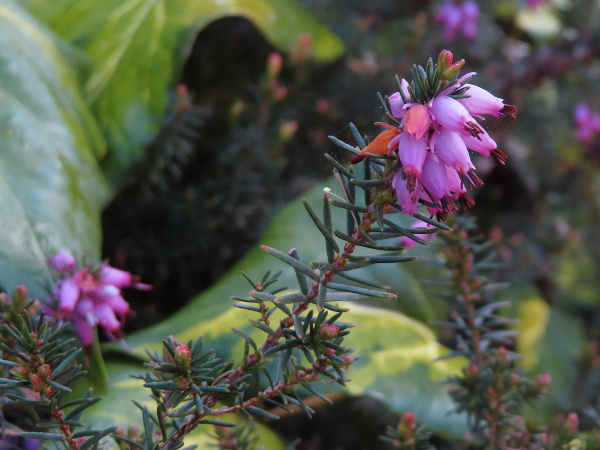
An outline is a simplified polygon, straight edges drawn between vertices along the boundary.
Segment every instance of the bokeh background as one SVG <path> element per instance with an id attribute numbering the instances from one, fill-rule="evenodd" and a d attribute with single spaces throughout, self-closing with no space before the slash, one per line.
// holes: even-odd
<path id="1" fill-rule="evenodd" d="M 39 265 L 61 245 L 110 260 L 112 265 L 133 272 L 155 287 L 152 292 L 127 293 L 136 315 L 126 324 L 134 350 L 173 325 L 160 325 L 187 307 L 202 319 L 229 308 L 228 297 L 217 307 L 201 296 L 230 281 L 227 275 L 262 239 L 269 223 L 273 234 L 301 237 L 289 247 L 309 244 L 315 237 L 292 230 L 297 218 L 284 207 L 330 182 L 331 167 L 323 156 L 326 151 L 345 163 L 350 158 L 328 140 L 329 134 L 354 145 L 349 121 L 370 139 L 380 131 L 374 123 L 383 117 L 376 93 L 388 95 L 398 90 L 395 76 L 406 77 L 413 63 L 422 64 L 445 48 L 467 61 L 462 73 L 477 72 L 474 82 L 519 108 L 517 120 L 487 120 L 485 125 L 509 158 L 505 167 L 480 158 L 473 161 L 486 185 L 475 193 L 478 233 L 493 242 L 502 264 L 497 279 L 511 284 L 497 295 L 513 303 L 505 314 L 518 318 L 521 337 L 514 345 L 524 356 L 523 364 L 535 373 L 549 373 L 555 382 L 545 401 L 532 407 L 531 415 L 547 420 L 560 412 L 577 411 L 584 431 L 600 426 L 600 293 L 600 2 L 593 0 L 390 1 L 386 0 L 246 0 L 169 2 L 36 0 L 0 1 L 1 20 L 23 35 L 3 33 L 7 65 L 26 53 L 32 67 L 63 54 L 66 63 L 55 73 L 40 77 L 54 97 L 62 98 L 51 77 L 68 81 L 70 99 L 59 101 L 67 128 L 78 127 L 73 139 L 87 163 L 59 174 L 77 194 L 50 222 L 55 225 L 79 212 L 96 225 L 69 219 L 63 230 L 35 227 L 40 247 L 30 261 L 17 245 L 0 254 L 0 285 L 8 291 L 16 284 L 48 274 Z M 357 395 L 321 412 L 320 420 L 307 421 L 295 415 L 277 429 L 287 438 L 305 436 L 304 448 L 368 448 L 386 423 L 393 424 L 402 408 Z M 377 306 L 397 311 L 438 333 L 428 323 L 446 317 L 445 304 L 418 282 L 435 275 L 428 250 L 413 249 L 423 260 L 398 273 L 399 302 Z M 20 200 L 34 225 L 47 206 L 25 189 Z M 19 186 L 21 173 L 10 164 L 20 148 L 8 146 L 2 177 Z M 354 434 L 331 432 L 346 427 L 364 431 L 364 442 Z M 36 86 L 37 79 L 21 77 L 22 86 Z M 436 444 L 451 448 L 442 432 Z M 7 220 L 0 229 L 17 236 Z M 88 180 L 79 187 L 75 172 Z M 216 346 L 234 345 L 226 339 Z"/>

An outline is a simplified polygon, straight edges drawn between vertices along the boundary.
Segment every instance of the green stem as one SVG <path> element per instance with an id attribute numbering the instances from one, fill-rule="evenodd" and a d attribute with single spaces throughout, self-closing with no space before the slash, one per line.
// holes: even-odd
<path id="1" fill-rule="evenodd" d="M 97 330 L 96 328 L 94 331 L 94 337 L 89 356 L 89 366 L 88 377 L 96 388 L 102 388 L 108 385 L 109 381 L 109 377 L 102 353 Z"/>

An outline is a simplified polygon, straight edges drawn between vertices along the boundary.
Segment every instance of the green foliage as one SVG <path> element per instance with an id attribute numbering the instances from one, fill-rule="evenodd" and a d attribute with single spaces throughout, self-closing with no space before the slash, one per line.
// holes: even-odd
<path id="1" fill-rule="evenodd" d="M 117 429 L 117 425 L 94 430 L 90 428 L 76 431 L 86 426 L 80 420 L 82 413 L 101 399 L 100 397 L 91 397 L 91 388 L 78 399 L 66 399 L 75 382 L 85 375 L 79 358 L 81 350 L 74 339 L 61 339 L 68 326 L 53 327 L 48 318 L 43 316 L 33 323 L 30 314 L 34 301 L 27 301 L 27 292 L 22 286 L 13 293 L 12 300 L 2 293 L 1 305 L 2 317 L 0 333 L 0 347 L 6 360 L 0 360 L 0 365 L 6 378 L 0 378 L 0 386 L 6 398 L 13 401 L 22 415 L 35 410 L 50 412 L 48 419 L 37 420 L 38 431 L 20 432 L 20 437 L 61 442 L 68 448 L 78 442 L 78 446 L 72 448 L 86 449 L 96 445 L 100 440 Z"/>
<path id="2" fill-rule="evenodd" d="M 441 381 L 459 372 L 462 363 L 461 359 L 434 361 L 448 351 L 437 343 L 435 335 L 424 325 L 404 315 L 386 310 L 352 303 L 351 311 L 343 314 L 343 321 L 357 325 L 352 331 L 352 346 L 361 358 L 352 364 L 352 382 L 342 391 L 354 395 L 370 394 L 398 412 L 413 410 L 418 419 L 430 429 L 457 437 L 465 431 L 464 418 L 446 414 L 454 407 Z M 243 353 L 244 339 L 232 333 L 231 328 L 238 329 L 258 343 L 264 333 L 247 321 L 256 318 L 256 312 L 233 308 L 230 296 L 247 298 L 248 284 L 239 271 L 250 275 L 267 271 L 275 261 L 265 252 L 257 248 L 252 251 L 222 280 L 169 319 L 155 326 L 129 336 L 126 340 L 133 353 L 141 359 L 145 357 L 147 348 L 152 352 L 160 350 L 159 342 L 164 336 L 171 335 L 183 342 L 202 336 L 222 359 L 238 358 Z M 134 398 L 141 402 L 144 397 L 142 384 L 127 380 L 127 373 L 139 373 L 139 360 L 127 359 L 112 345 L 114 352 L 107 355 L 110 384 L 98 391 L 106 400 L 95 409 L 90 417 L 105 425 L 114 419 L 111 412 L 117 409 L 123 412 L 122 420 L 131 420 L 136 409 L 125 399 Z M 299 208 L 300 202 L 297 200 L 284 209 L 270 226 L 262 241 L 270 246 L 281 248 L 294 241 L 303 252 L 321 260 L 328 257 L 322 240 L 314 238 L 315 231 L 307 233 L 314 226 L 311 217 Z M 323 185 L 306 194 L 306 203 L 315 204 L 323 199 Z M 294 269 L 288 266 L 280 277 L 284 284 L 295 285 L 297 277 Z M 339 392 L 341 388 L 334 385 L 322 385 L 317 389 L 322 393 Z M 332 212 L 333 222 L 345 219 L 345 213 L 334 208 Z M 405 265 L 393 264 L 393 271 L 406 272 Z M 382 265 L 372 266 L 374 271 Z M 281 298 L 289 292 L 278 294 Z M 405 291 L 407 286 L 398 286 Z"/>
<path id="3" fill-rule="evenodd" d="M 44 291 L 39 284 L 50 277 L 44 260 L 60 248 L 68 248 L 76 254 L 95 256 L 99 254 L 101 238 L 99 216 L 108 194 L 106 184 L 97 164 L 97 160 L 105 149 L 103 139 L 79 92 L 76 78 L 73 74 L 73 53 L 65 53 L 63 44 L 38 25 L 22 8 L 9 0 L 0 2 L 0 67 L 0 97 L 2 101 L 2 111 L 0 115 L 0 209 L 3 213 L 0 219 L 0 231 L 4 237 L 0 252 L 0 288 L 11 290 L 20 284 L 26 284 L 34 295 L 43 296 Z"/>
<path id="4" fill-rule="evenodd" d="M 315 20 L 294 0 L 174 0 L 159 0 L 145 1 L 133 0 L 53 1 L 27 0 L 23 3 L 39 20 L 47 24 L 61 37 L 81 49 L 89 59 L 89 73 L 83 84 L 85 99 L 90 105 L 107 140 L 109 156 L 102 164 L 112 180 L 121 176 L 123 172 L 157 133 L 169 101 L 169 87 L 173 86 L 184 65 L 195 34 L 214 20 L 229 16 L 242 16 L 252 21 L 275 47 L 285 51 L 304 34 L 311 34 L 314 42 L 314 58 L 329 60 L 337 58 L 343 50 L 342 42 Z"/>
<path id="5" fill-rule="evenodd" d="M 44 260 L 59 248 L 67 248 L 79 256 L 98 257 L 100 249 L 100 211 L 108 199 L 110 191 L 98 166 L 98 160 L 114 175 L 121 174 L 157 131 L 169 101 L 168 94 L 187 57 L 187 50 L 195 33 L 212 21 L 228 15 L 241 15 L 250 18 L 277 45 L 287 49 L 302 33 L 313 33 L 314 57 L 326 60 L 336 57 L 342 49 L 341 43 L 295 3 L 259 1 L 239 5 L 235 2 L 75 2 L 67 1 L 45 2 L 21 1 L 38 20 L 46 23 L 61 37 L 79 47 L 83 53 L 71 48 L 43 27 L 11 0 L 0 2 L 1 40 L 3 45 L 0 81 L 3 103 L 0 166 L 0 207 L 5 213 L 0 221 L 0 229 L 4 236 L 11 236 L 0 249 L 0 287 L 9 290 L 20 284 L 27 284 L 34 294 L 42 296 L 44 292 L 39 285 L 49 278 Z"/>

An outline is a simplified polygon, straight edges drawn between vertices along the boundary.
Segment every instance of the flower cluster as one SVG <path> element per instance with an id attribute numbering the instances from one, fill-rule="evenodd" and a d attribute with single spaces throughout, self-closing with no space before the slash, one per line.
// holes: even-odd
<path id="1" fill-rule="evenodd" d="M 444 38 L 447 42 L 451 42 L 455 40 L 459 31 L 467 40 L 473 40 L 476 38 L 478 29 L 479 9 L 475 1 L 469 0 L 462 2 L 458 2 L 455 0 L 447 0 L 441 6 L 436 16 L 436 21 L 443 26 Z"/>
<path id="2" fill-rule="evenodd" d="M 574 110 L 574 118 L 576 126 L 576 135 L 578 140 L 582 143 L 589 143 L 593 138 L 595 133 L 600 133 L 600 114 L 595 112 L 585 103 L 578 103 Z"/>
<path id="3" fill-rule="evenodd" d="M 466 188 L 475 189 L 484 183 L 474 172 L 475 167 L 470 159 L 469 149 L 486 157 L 493 156 L 503 165 L 507 156 L 498 149 L 495 142 L 476 120 L 484 115 L 516 117 L 516 108 L 477 86 L 466 83 L 475 73 L 458 78 L 458 73 L 464 64 L 464 60 L 454 63 L 452 53 L 443 50 L 436 65 L 430 59 L 425 69 L 420 66 L 413 67 L 413 81 L 409 84 L 404 78 L 400 83 L 400 90 L 388 97 L 390 117 L 394 125 L 378 123 L 386 129 L 358 154 L 351 162 L 356 163 L 372 154 L 397 154 L 399 166 L 392 183 L 404 214 L 414 215 L 420 202 L 426 204 L 431 214 L 436 214 L 438 219 L 442 221 L 451 213 L 458 209 L 455 200 L 466 210 L 475 204 Z"/>
<path id="4" fill-rule="evenodd" d="M 130 310 L 129 304 L 125 301 L 121 294 L 121 288 L 132 287 L 143 290 L 150 290 L 151 286 L 146 284 L 138 283 L 136 278 L 128 272 L 114 268 L 103 261 L 98 267 L 86 266 L 78 267 L 76 259 L 66 251 L 62 250 L 48 260 L 49 267 L 57 273 L 59 278 L 54 285 L 52 292 L 53 301 L 48 302 L 47 312 L 60 320 L 68 320 L 75 323 L 79 335 L 84 345 L 90 345 L 93 341 L 95 327 L 100 325 L 108 336 L 112 338 L 121 332 L 123 323 Z"/>

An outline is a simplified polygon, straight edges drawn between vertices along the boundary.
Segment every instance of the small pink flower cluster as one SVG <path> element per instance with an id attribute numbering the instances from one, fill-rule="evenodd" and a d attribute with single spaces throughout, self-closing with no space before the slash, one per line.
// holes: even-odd
<path id="1" fill-rule="evenodd" d="M 463 2 L 459 2 L 455 0 L 446 0 L 439 9 L 435 20 L 442 25 L 444 29 L 444 39 L 448 42 L 453 42 L 460 31 L 464 37 L 469 40 L 473 40 L 476 38 L 478 29 L 479 8 L 476 2 L 472 0 L 468 0 Z"/>
<path id="2" fill-rule="evenodd" d="M 574 116 L 576 127 L 576 135 L 578 140 L 582 143 L 589 143 L 593 138 L 595 134 L 600 133 L 600 114 L 594 112 L 586 103 L 578 103 L 574 110 Z"/>
<path id="3" fill-rule="evenodd" d="M 475 205 L 465 188 L 475 189 L 484 183 L 473 171 L 475 167 L 470 159 L 469 149 L 486 157 L 493 156 L 503 165 L 507 156 L 497 148 L 496 143 L 480 125 L 475 118 L 484 115 L 516 117 L 515 106 L 504 104 L 502 99 L 496 97 L 484 89 L 466 82 L 474 73 L 456 78 L 465 60 L 453 64 L 453 54 L 445 49 L 440 54 L 436 66 L 430 61 L 426 69 L 416 65 L 413 69 L 415 80 L 410 85 L 404 78 L 400 84 L 401 92 L 397 92 L 388 97 L 392 116 L 397 120 L 398 126 L 378 123 L 387 128 L 351 160 L 355 164 L 371 154 L 389 154 L 397 150 L 400 167 L 391 181 L 404 214 L 415 215 L 420 202 L 427 205 L 431 214 L 436 214 L 438 220 L 444 221 L 449 214 L 457 210 L 456 200 L 465 210 Z"/>
<path id="4" fill-rule="evenodd" d="M 60 276 L 53 287 L 52 296 L 57 304 L 47 306 L 48 313 L 60 320 L 68 320 L 74 322 L 78 333 L 84 345 L 92 345 L 95 327 L 100 325 L 111 339 L 121 332 L 123 323 L 130 310 L 129 304 L 125 301 L 121 294 L 121 288 L 131 287 L 143 290 L 151 290 L 150 285 L 140 283 L 128 272 L 114 268 L 104 262 L 96 269 L 89 266 L 77 267 L 76 259 L 66 251 L 62 250 L 48 260 L 49 266 Z"/>

